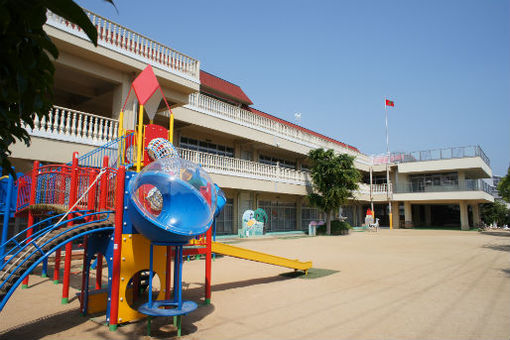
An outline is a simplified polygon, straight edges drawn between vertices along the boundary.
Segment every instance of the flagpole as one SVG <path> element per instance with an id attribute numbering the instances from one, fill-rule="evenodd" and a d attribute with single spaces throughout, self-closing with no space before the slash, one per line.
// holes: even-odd
<path id="1" fill-rule="evenodd" d="M 387 181 L 386 185 L 387 187 L 387 194 L 389 213 L 389 218 L 390 230 L 394 229 L 393 228 L 392 209 L 390 198 L 390 187 L 389 166 L 390 158 L 389 139 L 388 118 L 388 114 L 386 98 L 385 100 L 385 113 L 386 133 L 387 155 L 386 167 Z"/>

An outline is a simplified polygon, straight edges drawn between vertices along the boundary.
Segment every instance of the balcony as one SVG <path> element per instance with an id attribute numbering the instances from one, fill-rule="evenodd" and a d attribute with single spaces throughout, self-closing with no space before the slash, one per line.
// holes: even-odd
<path id="1" fill-rule="evenodd" d="M 308 147 L 313 149 L 321 147 L 327 149 L 332 149 L 340 153 L 348 153 L 356 156 L 358 160 L 370 165 L 371 158 L 353 150 L 307 132 L 297 128 L 269 118 L 256 114 L 252 112 L 199 93 L 192 93 L 189 98 L 189 104 L 185 106 L 190 109 L 256 130 L 294 142 Z"/>
<path id="2" fill-rule="evenodd" d="M 118 129 L 118 121 L 113 119 L 57 106 L 54 106 L 50 111 L 48 117 L 41 120 L 35 117 L 33 130 L 27 125 L 25 127 L 31 136 L 76 143 L 94 146 L 100 146 L 117 137 Z"/>
<path id="3" fill-rule="evenodd" d="M 358 197 L 358 199 L 374 200 L 379 201 L 387 201 L 388 195 L 392 196 L 392 192 L 393 188 L 392 183 L 390 183 L 389 188 L 389 193 L 387 192 L 388 188 L 386 184 L 372 184 L 372 185 L 364 183 L 360 183 L 357 193 L 364 196 Z"/>
<path id="4" fill-rule="evenodd" d="M 442 185 L 423 185 L 423 183 L 407 183 L 399 184 L 396 188 L 395 193 L 424 193 L 447 192 L 476 191 L 481 191 L 492 195 L 494 190 L 492 186 L 480 179 L 467 179 L 456 184 Z"/>
<path id="5" fill-rule="evenodd" d="M 490 166 L 490 161 L 483 151 L 480 146 L 464 146 L 462 147 L 454 147 L 413 152 L 405 153 L 392 153 L 391 156 L 390 161 L 396 163 L 403 163 L 424 161 L 457 159 L 475 157 L 479 157 L 484 161 L 487 166 Z M 380 163 L 385 163 L 387 160 L 383 157 L 379 159 Z"/>
<path id="6" fill-rule="evenodd" d="M 85 9 L 84 10 L 86 14 L 97 29 L 98 33 L 98 45 L 132 58 L 145 64 L 149 64 L 156 68 L 178 75 L 194 82 L 199 83 L 200 64 L 198 60 L 192 58 L 169 47 L 161 44 L 153 40 Z M 51 12 L 47 12 L 47 25 L 84 39 L 89 40 L 82 29 L 74 24 Z"/>
<path id="7" fill-rule="evenodd" d="M 241 159 L 211 154 L 187 149 L 177 148 L 180 156 L 185 159 L 201 165 L 208 173 L 240 177 L 283 183 L 299 185 L 309 185 L 309 177 L 308 172 L 280 167 Z"/>

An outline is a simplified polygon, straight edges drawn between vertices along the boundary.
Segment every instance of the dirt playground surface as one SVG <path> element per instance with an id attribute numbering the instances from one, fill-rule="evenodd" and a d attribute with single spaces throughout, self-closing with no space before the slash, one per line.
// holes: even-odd
<path id="1" fill-rule="evenodd" d="M 252 240 L 235 244 L 243 247 L 286 257 L 313 261 L 314 268 L 308 277 L 296 277 L 283 268 L 225 257 L 217 258 L 213 263 L 213 292 L 211 305 L 202 305 L 194 312 L 183 318 L 183 339 L 459 339 L 510 339 L 510 233 L 481 234 L 476 232 L 422 230 L 384 230 L 379 232 L 355 232 L 348 236 L 265 239 Z M 106 327 L 79 315 L 79 302 L 75 297 L 68 306 L 60 303 L 61 285 L 56 286 L 50 280 L 31 275 L 31 289 L 17 290 L 0 315 L 0 339 L 130 339 L 145 338 L 146 322 L 142 321 L 126 325 L 112 333 Z M 204 260 L 184 262 L 184 298 L 200 302 L 203 297 Z M 153 338 L 171 338 L 177 334 L 168 317 L 153 320 Z M 76 261 L 72 295 L 78 290 L 80 262 Z"/>

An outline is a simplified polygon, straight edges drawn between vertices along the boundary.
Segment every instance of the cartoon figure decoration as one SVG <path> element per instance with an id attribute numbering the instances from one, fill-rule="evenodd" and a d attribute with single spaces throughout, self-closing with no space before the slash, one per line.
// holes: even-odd
<path id="1" fill-rule="evenodd" d="M 246 210 L 243 215 L 242 220 L 242 229 L 239 230 L 239 237 L 243 238 L 244 237 L 263 235 L 264 231 L 264 227 L 268 219 L 267 215 L 264 210 L 259 208 L 254 211 L 252 210 Z"/>

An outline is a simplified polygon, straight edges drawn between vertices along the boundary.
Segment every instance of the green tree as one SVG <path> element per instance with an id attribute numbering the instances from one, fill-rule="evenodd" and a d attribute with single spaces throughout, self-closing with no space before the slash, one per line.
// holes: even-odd
<path id="1" fill-rule="evenodd" d="M 506 176 L 502 178 L 502 179 L 499 183 L 497 188 L 500 195 L 505 201 L 510 202 L 510 166 L 508 170 Z"/>
<path id="2" fill-rule="evenodd" d="M 486 203 L 481 205 L 481 217 L 484 222 L 488 224 L 491 224 L 495 222 L 500 226 L 504 224 L 509 222 L 510 216 L 510 212 L 504 202 L 498 201 L 494 201 L 496 202 Z"/>
<path id="3" fill-rule="evenodd" d="M 0 45 L 2 49 L 0 56 L 0 165 L 4 173 L 10 172 L 15 176 L 8 157 L 11 153 L 10 148 L 17 140 L 23 142 L 29 147 L 30 137 L 24 126 L 25 124 L 33 128 L 36 114 L 40 119 L 48 114 L 53 102 L 53 81 L 55 68 L 51 60 L 58 58 L 58 50 L 43 29 L 46 18 L 47 9 L 82 28 L 93 44 L 97 47 L 97 31 L 81 7 L 71 0 L 0 0 Z M 112 0 L 105 1 L 113 4 Z"/>
<path id="4" fill-rule="evenodd" d="M 311 176 L 313 184 L 313 191 L 307 196 L 312 206 L 319 207 L 326 215 L 326 231 L 329 236 L 331 233 L 331 216 L 332 212 L 339 209 L 341 205 L 346 203 L 348 199 L 353 198 L 353 192 L 358 189 L 361 176 L 360 172 L 354 167 L 354 157 L 346 154 L 335 155 L 334 151 L 330 149 L 326 150 L 319 148 L 309 152 L 308 156 L 312 163 L 311 172 Z"/>

